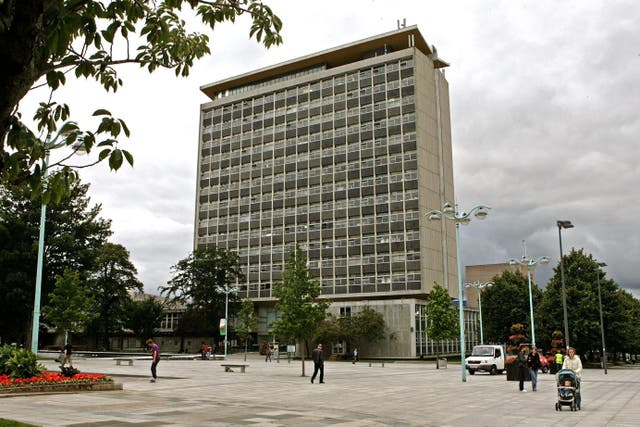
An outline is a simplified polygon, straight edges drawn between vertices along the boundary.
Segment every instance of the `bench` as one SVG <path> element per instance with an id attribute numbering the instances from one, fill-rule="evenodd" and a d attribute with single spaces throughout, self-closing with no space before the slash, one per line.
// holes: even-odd
<path id="1" fill-rule="evenodd" d="M 233 372 L 233 369 L 231 368 L 239 368 L 241 373 L 245 373 L 245 368 L 250 365 L 246 364 L 221 364 L 220 366 L 224 367 L 225 372 Z"/>
<path id="2" fill-rule="evenodd" d="M 119 357 L 113 359 L 116 361 L 116 365 L 119 366 L 123 363 L 121 362 L 127 362 L 129 366 L 133 366 L 134 362 L 134 360 L 151 360 L 151 357 Z"/>
<path id="3" fill-rule="evenodd" d="M 382 366 L 380 367 L 384 367 L 384 363 L 386 362 L 383 361 L 370 361 L 369 363 L 368 361 L 369 367 L 372 367 L 373 364 L 378 364 Z"/>
<path id="4" fill-rule="evenodd" d="M 170 360 L 193 360 L 200 359 L 201 357 L 201 355 L 197 354 L 199 355 L 190 354 L 192 355 L 169 355 L 168 358 Z"/>

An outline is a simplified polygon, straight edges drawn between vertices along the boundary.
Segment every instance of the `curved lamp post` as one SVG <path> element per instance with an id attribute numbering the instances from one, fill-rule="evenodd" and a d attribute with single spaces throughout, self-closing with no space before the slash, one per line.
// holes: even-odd
<path id="1" fill-rule="evenodd" d="M 565 220 L 557 220 L 558 231 L 559 235 L 560 259 L 561 280 L 562 292 L 562 296 L 563 312 L 564 322 L 565 344 L 567 351 L 570 346 L 570 340 L 568 326 L 568 320 L 566 298 L 566 292 L 564 274 L 563 260 L 562 237 L 561 230 L 564 229 L 573 228 L 574 226 L 571 221 Z"/>
<path id="2" fill-rule="evenodd" d="M 458 279 L 458 293 L 460 340 L 462 381 L 466 383 L 465 350 L 465 332 L 463 298 L 463 286 L 462 271 L 459 229 L 460 224 L 466 225 L 470 223 L 472 214 L 477 218 L 483 220 L 488 214 L 490 207 L 483 205 L 479 205 L 472 208 L 469 212 L 459 211 L 456 204 L 455 207 L 449 203 L 445 203 L 440 210 L 432 210 L 424 214 L 428 220 L 439 220 L 443 218 L 454 221 L 456 226 L 456 239 Z M 442 254 L 445 258 L 448 254 Z"/>
<path id="3" fill-rule="evenodd" d="M 479 281 L 475 281 L 477 282 L 467 283 L 465 285 L 466 288 L 472 287 L 477 289 L 478 295 L 479 309 L 480 331 L 480 343 L 484 345 L 483 334 L 483 322 L 482 315 L 481 294 L 481 290 L 486 287 L 491 287 L 495 283 L 491 282 L 487 282 L 483 283 Z"/>
<path id="4" fill-rule="evenodd" d="M 537 259 L 531 259 L 524 255 L 521 260 L 513 258 L 508 261 L 510 265 L 522 265 L 527 268 L 529 300 L 530 310 L 531 334 L 532 343 L 535 347 L 536 344 L 534 318 L 533 304 L 532 297 L 532 291 L 531 270 L 538 264 L 548 264 L 550 260 L 545 256 L 540 257 Z"/>
<path id="5" fill-rule="evenodd" d="M 44 248 L 47 205 L 43 197 L 40 220 L 38 246 L 36 280 L 34 298 L 33 318 L 32 322 L 31 351 L 36 355 L 38 350 L 40 314 L 42 280 L 44 257 Z M 59 138 L 77 128 L 75 122 L 65 122 L 57 133 L 52 137 L 48 134 L 43 144 L 45 151 L 45 157 L 43 165 L 43 194 L 47 187 L 48 165 L 49 161 L 50 151 L 61 147 L 67 144 L 67 140 L 58 141 Z M 73 148 L 77 151 L 82 147 L 78 146 Z"/>
<path id="6" fill-rule="evenodd" d="M 598 295 L 600 318 L 601 339 L 602 343 L 602 357 L 604 373 L 606 375 L 607 373 L 606 360 L 606 352 L 604 330 L 603 315 L 601 295 L 600 278 L 600 268 L 598 268 L 597 273 L 597 281 Z M 598 267 L 607 267 L 607 263 L 602 262 L 597 263 Z"/>
<path id="7" fill-rule="evenodd" d="M 216 290 L 217 292 L 225 294 L 225 314 L 224 345 L 224 358 L 226 361 L 227 357 L 228 335 L 229 327 L 228 314 L 228 310 L 229 294 L 234 293 L 238 291 L 238 287 L 232 286 L 233 287 L 226 286 L 223 288 L 217 288 Z"/>

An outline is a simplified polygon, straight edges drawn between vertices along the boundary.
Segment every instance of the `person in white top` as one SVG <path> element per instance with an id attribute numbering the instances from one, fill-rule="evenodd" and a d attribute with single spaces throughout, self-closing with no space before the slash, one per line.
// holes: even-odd
<path id="1" fill-rule="evenodd" d="M 582 370 L 582 365 L 580 357 L 576 353 L 574 348 L 570 347 L 568 351 L 568 355 L 564 359 L 562 369 L 569 369 L 573 370 L 578 378 L 580 378 Z"/>

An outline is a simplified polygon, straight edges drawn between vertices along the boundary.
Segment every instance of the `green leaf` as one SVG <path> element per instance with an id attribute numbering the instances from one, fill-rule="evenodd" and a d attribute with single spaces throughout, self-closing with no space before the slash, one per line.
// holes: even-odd
<path id="1" fill-rule="evenodd" d="M 131 166 L 135 165 L 134 164 L 134 159 L 132 155 L 127 151 L 126 150 L 122 150 L 123 154 L 127 161 L 130 165 Z"/>
<path id="2" fill-rule="evenodd" d="M 111 153 L 110 157 L 109 158 L 109 165 L 112 170 L 118 170 L 121 166 L 123 162 L 123 158 L 122 151 L 119 149 L 114 149 Z"/>
<path id="3" fill-rule="evenodd" d="M 96 109 L 92 115 L 94 116 L 98 116 L 105 115 L 111 116 L 111 114 L 108 110 L 104 109 L 98 109 L 97 111 Z"/>

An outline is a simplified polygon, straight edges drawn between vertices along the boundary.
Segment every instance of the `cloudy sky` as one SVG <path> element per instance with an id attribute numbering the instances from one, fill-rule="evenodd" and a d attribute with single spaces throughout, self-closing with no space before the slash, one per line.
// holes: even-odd
<path id="1" fill-rule="evenodd" d="M 493 207 L 486 221 L 475 221 L 461 230 L 464 264 L 500 263 L 522 254 L 522 241 L 526 239 L 529 256 L 549 256 L 553 263 L 537 270 L 537 278 L 544 286 L 559 258 L 557 219 L 570 219 L 576 227 L 563 232 L 563 249 L 581 248 L 608 264 L 607 275 L 640 297 L 640 282 L 634 267 L 640 258 L 638 189 L 640 185 L 640 32 L 638 26 L 640 3 L 636 1 L 454 1 L 333 1 L 265 0 L 282 19 L 284 44 L 267 50 L 248 37 L 249 23 L 244 17 L 232 25 L 220 25 L 211 36 L 212 55 L 197 64 L 188 78 L 176 78 L 170 71 L 151 74 L 134 67 L 120 70 L 126 85 L 115 94 L 107 94 L 93 82 L 70 82 L 56 97 L 69 103 L 79 123 L 89 128 L 91 111 L 107 107 L 115 116 L 125 118 L 133 134 L 125 144 L 135 157 L 135 167 L 112 173 L 105 164 L 82 172 L 83 181 L 90 182 L 92 202 L 102 204 L 104 217 L 113 219 L 114 240 L 128 248 L 147 292 L 154 292 L 170 278 L 170 267 L 191 252 L 193 244 L 199 105 L 209 100 L 198 88 L 211 82 L 396 29 L 398 18 L 418 27 L 429 44 L 436 45 L 440 57 L 452 65 L 445 72 L 450 85 L 455 185 L 458 204 L 463 210 L 484 203 Z M 22 110 L 31 116 L 35 101 L 44 99 L 37 91 L 23 101 Z"/>

